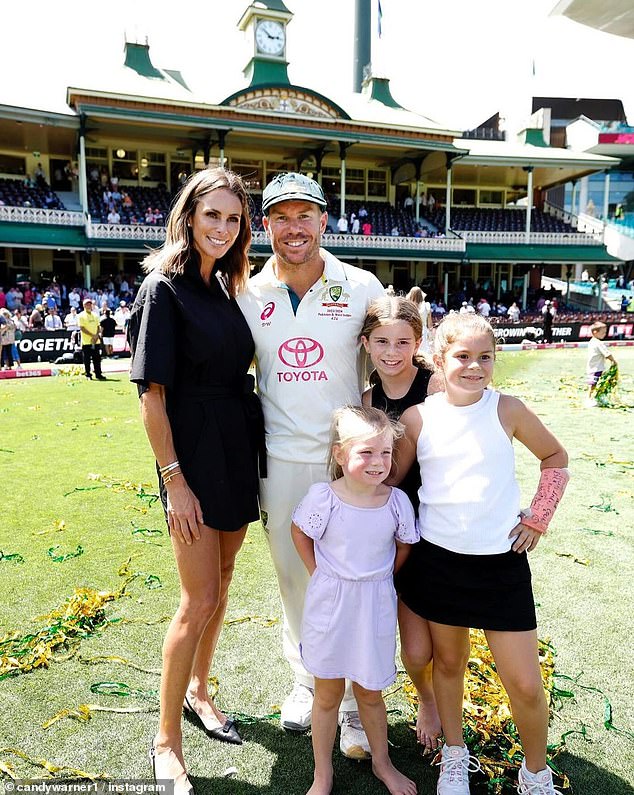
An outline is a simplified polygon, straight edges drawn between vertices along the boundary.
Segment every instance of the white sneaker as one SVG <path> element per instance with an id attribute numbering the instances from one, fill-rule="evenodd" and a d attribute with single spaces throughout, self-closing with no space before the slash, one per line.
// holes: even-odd
<path id="1" fill-rule="evenodd" d="M 348 758 L 359 760 L 368 759 L 372 756 L 368 740 L 362 725 L 358 711 L 342 711 L 339 715 L 339 724 L 341 728 L 340 735 L 340 750 L 342 754 Z"/>
<path id="2" fill-rule="evenodd" d="M 599 405 L 596 399 L 592 398 L 588 398 L 584 403 L 585 407 L 595 407 Z"/>
<path id="3" fill-rule="evenodd" d="M 467 746 L 451 746 L 443 745 L 441 756 L 441 761 L 435 764 L 440 765 L 440 774 L 437 786 L 437 795 L 470 795 L 469 782 L 469 772 L 481 771 L 480 763 L 477 758 L 470 755 Z"/>
<path id="4" fill-rule="evenodd" d="M 296 682 L 291 692 L 284 701 L 281 708 L 280 723 L 283 728 L 292 731 L 302 732 L 307 730 L 311 726 L 311 722 L 313 699 L 313 689 L 300 683 Z"/>
<path id="5" fill-rule="evenodd" d="M 517 790 L 520 795 L 563 795 L 560 791 L 554 787 L 551 770 L 548 767 L 541 771 L 534 774 L 527 770 L 525 763 L 523 760 L 518 776 L 518 781 Z"/>

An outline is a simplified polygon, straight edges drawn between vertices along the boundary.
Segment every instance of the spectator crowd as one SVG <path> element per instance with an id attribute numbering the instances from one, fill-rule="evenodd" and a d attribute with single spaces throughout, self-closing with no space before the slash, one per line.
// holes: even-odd
<path id="1" fill-rule="evenodd" d="M 0 285 L 0 332 L 2 343 L 2 370 L 20 366 L 18 343 L 24 333 L 33 331 L 45 333 L 66 330 L 74 334 L 79 345 L 79 315 L 86 299 L 90 299 L 103 327 L 103 339 L 112 340 L 116 331 L 125 332 L 130 314 L 130 306 L 134 297 L 134 288 L 132 280 L 122 273 L 106 278 L 100 287 L 88 288 L 75 285 L 69 288 L 64 282 L 56 279 L 45 285 L 37 285 L 31 282 L 21 282 L 6 289 Z M 106 355 L 113 355 L 112 342 L 108 342 L 105 349 Z"/>

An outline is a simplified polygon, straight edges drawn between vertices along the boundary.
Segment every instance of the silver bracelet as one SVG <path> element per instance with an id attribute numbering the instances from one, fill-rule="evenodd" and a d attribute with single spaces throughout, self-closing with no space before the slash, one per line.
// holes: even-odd
<path id="1" fill-rule="evenodd" d="M 177 460 L 163 467 L 159 467 L 159 471 L 162 476 L 166 474 L 175 469 L 180 468 L 179 460 Z"/>

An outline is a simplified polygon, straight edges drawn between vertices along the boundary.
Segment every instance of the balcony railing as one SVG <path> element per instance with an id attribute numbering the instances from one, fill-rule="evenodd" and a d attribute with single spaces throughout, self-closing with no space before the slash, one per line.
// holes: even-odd
<path id="1" fill-rule="evenodd" d="M 577 246 L 590 245 L 594 246 L 602 244 L 602 234 L 586 234 L 574 232 L 568 233 L 556 232 L 530 232 L 528 238 L 528 245 L 564 245 Z M 457 231 L 469 243 L 520 245 L 527 242 L 525 232 L 518 232 L 502 231 L 498 232 L 488 231 Z"/>
<path id="2" fill-rule="evenodd" d="M 166 231 L 164 226 L 112 224 L 104 223 L 93 223 L 89 220 L 86 226 L 86 237 L 93 238 L 113 240 L 127 240 L 150 241 L 161 242 L 165 239 Z"/>
<path id="3" fill-rule="evenodd" d="M 70 226 L 83 226 L 85 222 L 83 212 L 35 208 L 4 206 L 0 206 L 0 221 Z"/>
<path id="4" fill-rule="evenodd" d="M 450 252 L 465 253 L 467 243 L 508 244 L 522 245 L 526 242 L 525 232 L 495 231 L 458 231 L 447 237 L 412 237 L 383 235 L 323 234 L 322 239 L 323 246 L 334 249 L 373 250 L 379 249 L 386 250 L 418 252 Z M 161 242 L 165 240 L 165 226 L 94 223 L 81 212 L 32 208 L 0 206 L 0 221 L 71 226 L 85 226 L 86 237 L 90 239 L 117 240 L 129 240 L 143 242 Z M 599 220 L 584 215 L 574 219 L 585 232 L 530 232 L 528 242 L 533 245 L 601 245 L 603 241 L 603 224 Z M 269 242 L 265 231 L 253 232 L 253 244 L 266 246 Z"/>
<path id="5" fill-rule="evenodd" d="M 592 236 L 598 242 L 604 242 L 605 223 L 602 219 L 588 213 L 580 213 L 576 215 L 548 202 L 544 202 L 544 211 L 550 215 L 561 220 L 570 225 L 579 232 Z"/>
<path id="6" fill-rule="evenodd" d="M 322 242 L 325 248 L 339 249 L 344 248 L 364 250 L 365 249 L 387 249 L 398 250 L 406 249 L 412 251 L 448 251 L 463 252 L 467 249 L 464 240 L 456 236 L 444 238 L 424 238 L 384 235 L 372 235 L 334 234 L 327 233 L 322 236 Z M 265 231 L 253 232 L 253 243 L 260 245 L 265 245 L 269 242 Z"/>

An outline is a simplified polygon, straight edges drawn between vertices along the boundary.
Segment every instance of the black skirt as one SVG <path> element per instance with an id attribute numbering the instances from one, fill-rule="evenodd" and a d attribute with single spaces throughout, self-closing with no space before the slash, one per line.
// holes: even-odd
<path id="1" fill-rule="evenodd" d="M 422 539 L 412 549 L 408 558 L 395 579 L 396 588 L 404 604 L 421 617 L 439 624 L 502 631 L 528 631 L 536 628 L 536 616 L 527 554 L 512 551 L 491 555 L 468 555 L 452 552 Z"/>

